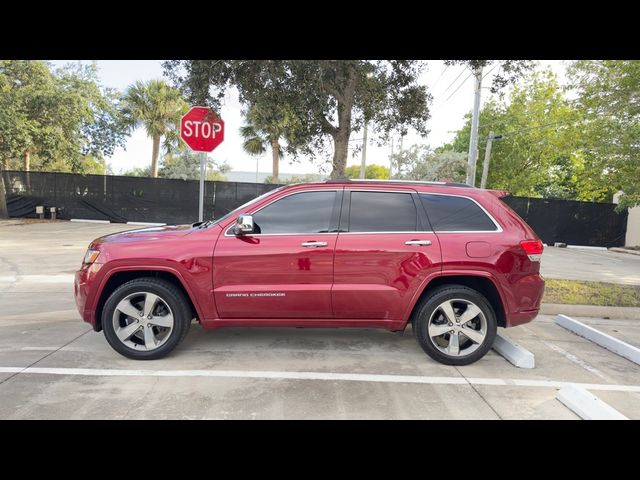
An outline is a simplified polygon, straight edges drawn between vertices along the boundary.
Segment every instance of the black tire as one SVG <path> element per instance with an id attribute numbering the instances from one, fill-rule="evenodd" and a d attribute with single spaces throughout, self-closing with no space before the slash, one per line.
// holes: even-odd
<path id="1" fill-rule="evenodd" d="M 489 301 L 478 291 L 462 285 L 451 284 L 441 286 L 436 288 L 421 300 L 414 311 L 412 322 L 416 338 L 423 350 L 433 359 L 443 364 L 456 366 L 467 365 L 475 362 L 484 356 L 493 345 L 497 331 L 497 322 L 495 313 Z M 428 334 L 428 326 L 429 320 L 436 309 L 444 302 L 453 299 L 462 299 L 474 303 L 484 315 L 487 325 L 487 333 L 482 343 L 473 351 L 467 355 L 455 356 L 449 355 L 436 348 Z"/>
<path id="2" fill-rule="evenodd" d="M 116 289 L 110 296 L 103 307 L 102 316 L 102 327 L 106 338 L 111 347 L 123 356 L 137 360 L 151 360 L 163 357 L 172 351 L 182 340 L 186 335 L 190 327 L 193 315 L 189 302 L 182 291 L 168 281 L 151 277 L 141 277 L 125 283 Z M 138 292 L 148 292 L 159 296 L 170 308 L 173 315 L 174 324 L 173 329 L 164 343 L 153 350 L 137 350 L 122 343 L 116 334 L 112 321 L 115 309 L 119 302 L 127 296 Z"/>

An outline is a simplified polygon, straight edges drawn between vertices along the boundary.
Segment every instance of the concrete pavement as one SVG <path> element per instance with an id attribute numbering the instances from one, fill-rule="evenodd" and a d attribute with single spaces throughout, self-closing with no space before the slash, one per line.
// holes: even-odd
<path id="1" fill-rule="evenodd" d="M 541 272 L 546 278 L 595 281 L 635 285 L 640 285 L 640 256 L 608 251 L 559 248 L 547 246 L 544 250 L 541 263 Z"/>

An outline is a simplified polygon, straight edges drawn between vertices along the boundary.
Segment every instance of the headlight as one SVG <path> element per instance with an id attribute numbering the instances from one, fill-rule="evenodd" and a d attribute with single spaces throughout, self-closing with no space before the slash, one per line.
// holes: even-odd
<path id="1" fill-rule="evenodd" d="M 88 249 L 83 260 L 83 264 L 93 264 L 97 259 L 101 251 L 92 249 Z"/>

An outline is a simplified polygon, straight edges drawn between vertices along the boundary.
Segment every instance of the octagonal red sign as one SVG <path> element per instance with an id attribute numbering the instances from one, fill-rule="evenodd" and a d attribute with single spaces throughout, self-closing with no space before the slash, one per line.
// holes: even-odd
<path id="1" fill-rule="evenodd" d="M 213 110 L 207 107 L 192 107 L 182 118 L 180 124 L 180 135 L 182 139 L 192 150 L 199 151 L 210 152 L 218 146 L 224 139 L 224 122 Z"/>

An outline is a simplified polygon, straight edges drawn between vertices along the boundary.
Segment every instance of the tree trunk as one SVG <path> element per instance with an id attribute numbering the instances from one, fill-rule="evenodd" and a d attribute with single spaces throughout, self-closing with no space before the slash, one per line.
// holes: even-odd
<path id="1" fill-rule="evenodd" d="M 344 132 L 340 128 L 334 137 L 334 145 L 333 168 L 331 175 L 331 179 L 338 179 L 345 178 L 346 174 L 345 172 L 348 155 L 349 136 L 350 132 Z"/>
<path id="2" fill-rule="evenodd" d="M 355 95 L 356 79 L 355 72 L 350 71 L 344 88 L 337 97 L 338 128 L 332 134 L 334 141 L 334 146 L 333 169 L 331 175 L 331 179 L 335 179 L 344 178 L 348 154 L 348 145 L 351 132 L 351 118 Z"/>
<path id="3" fill-rule="evenodd" d="M 154 135 L 153 138 L 152 162 L 151 165 L 151 176 L 154 178 L 158 177 L 158 163 L 160 147 L 160 135 Z"/>
<path id="4" fill-rule="evenodd" d="M 24 169 L 26 173 L 26 178 L 27 190 L 29 191 L 31 190 L 30 175 L 30 153 L 31 155 L 30 149 L 27 149 L 24 154 Z"/>
<path id="5" fill-rule="evenodd" d="M 4 182 L 3 173 L 2 162 L 0 162 L 0 219 L 4 219 L 8 218 L 8 211 L 6 203 L 6 192 Z"/>
<path id="6" fill-rule="evenodd" d="M 280 149 L 278 138 L 271 140 L 272 154 L 272 183 L 277 184 L 279 183 L 279 171 Z"/>

